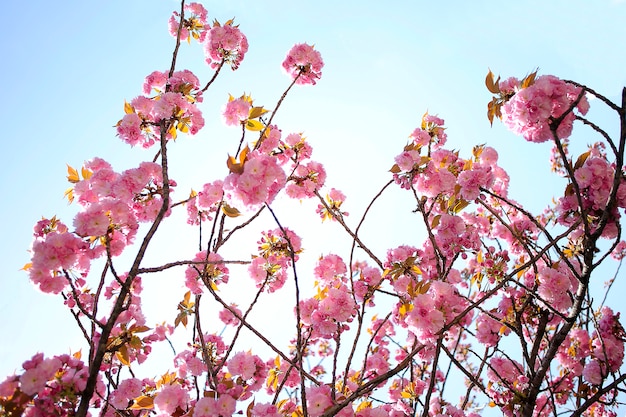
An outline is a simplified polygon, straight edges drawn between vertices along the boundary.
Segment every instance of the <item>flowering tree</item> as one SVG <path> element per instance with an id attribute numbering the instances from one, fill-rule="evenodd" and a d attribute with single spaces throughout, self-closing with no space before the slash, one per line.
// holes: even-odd
<path id="1" fill-rule="evenodd" d="M 89 160 L 79 169 L 68 167 L 67 199 L 80 207 L 70 226 L 54 216 L 35 225 L 31 262 L 24 268 L 40 291 L 61 296 L 85 339 L 89 352 L 51 356 L 40 353 L 24 362 L 21 371 L 0 383 L 0 409 L 5 415 L 222 416 L 244 413 L 250 416 L 478 416 L 484 408 L 498 408 L 504 415 L 549 416 L 567 412 L 574 416 L 616 416 L 619 393 L 626 389 L 623 367 L 625 333 L 616 313 L 600 299 L 591 298 L 590 287 L 598 284 L 598 267 L 612 257 L 620 261 L 626 253 L 626 243 L 621 240 L 620 212 L 626 205 L 626 184 L 623 171 L 626 140 L 626 89 L 620 105 L 585 86 L 548 75 L 501 80 L 489 72 L 485 85 L 495 96 L 488 106 L 488 120 L 502 119 L 505 125 L 531 142 L 553 142 L 552 169 L 567 181 L 562 195 L 537 217 L 507 195 L 508 177 L 494 148 L 480 145 L 467 157 L 446 148 L 445 120 L 427 113 L 391 166 L 389 179 L 353 227 L 347 222 L 342 191 L 327 187 L 324 166 L 312 158 L 312 145 L 299 133 L 284 134 L 274 120 L 292 86 L 317 83 L 324 65 L 320 53 L 308 44 L 295 44 L 281 65 L 292 81 L 272 110 L 254 104 L 251 96 L 230 97 L 222 111 L 225 123 L 241 130 L 239 142 L 225 163 L 224 174 L 202 180 L 188 198 L 174 200 L 171 194 L 176 186 L 168 167 L 168 146 L 181 134 L 195 135 L 205 126 L 200 107 L 203 97 L 226 65 L 236 71 L 248 50 L 247 39 L 233 21 L 210 23 L 203 5 L 183 2 L 170 19 L 170 32 L 176 40 L 170 69 L 147 75 L 142 94 L 124 105 L 125 114 L 116 126 L 118 138 L 129 144 L 155 150 L 155 157 L 121 173 L 100 158 Z M 377 254 L 359 233 L 372 205 L 392 186 L 409 192 L 426 237 L 420 246 L 404 245 Z M 347 254 L 324 253 L 309 271 L 303 268 L 303 241 L 296 230 L 286 227 L 273 206 L 281 193 L 296 200 L 317 200 L 317 214 L 346 232 Z M 187 258 L 146 267 L 146 253 L 161 226 L 174 210 L 186 210 L 190 227 L 198 228 L 199 248 Z M 152 326 L 142 312 L 142 277 L 173 271 L 178 276 L 185 295 L 173 304 L 172 322 Z M 268 338 L 266 328 L 252 322 L 260 297 L 292 301 L 295 323 L 290 344 L 283 346 Z M 177 69 L 177 53 L 182 42 L 202 43 L 213 76 L 204 84 L 191 71 Z M 157 345 L 182 332 L 191 338 L 164 368 L 142 378 L 138 371 Z M 586 117 L 589 94 L 618 115 L 620 127 L 618 140 Z M 251 303 L 240 307 L 222 294 L 234 272 L 248 276 L 247 285 L 257 291 Z M 568 142 L 575 122 L 589 126 L 599 140 L 581 153 L 570 156 Z M 256 224 L 263 224 L 254 253 L 241 253 L 228 245 Z M 221 306 L 218 316 L 204 314 L 200 302 Z M 241 335 L 249 331 L 258 341 L 250 346 Z M 121 271 L 121 257 L 130 256 L 130 267 Z"/>

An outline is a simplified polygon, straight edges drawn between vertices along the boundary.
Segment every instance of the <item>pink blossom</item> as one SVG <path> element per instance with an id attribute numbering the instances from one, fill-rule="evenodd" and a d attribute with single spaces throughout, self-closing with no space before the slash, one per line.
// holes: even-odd
<path id="1" fill-rule="evenodd" d="M 167 413 L 171 415 L 179 407 L 184 410 L 186 409 L 189 398 L 187 391 L 179 384 L 173 384 L 171 385 L 166 385 L 162 390 L 158 392 L 154 398 L 154 404 L 158 410 Z"/>
<path id="2" fill-rule="evenodd" d="M 251 389 L 255 390 L 259 389 L 267 374 L 267 365 L 256 355 L 252 354 L 249 352 L 239 352 L 230 358 L 227 364 L 228 369 L 231 374 L 241 376 L 241 378 L 251 383 Z"/>
<path id="3" fill-rule="evenodd" d="M 296 79 L 296 84 L 310 84 L 315 85 L 317 80 L 321 77 L 321 70 L 324 64 L 320 53 L 308 44 L 303 43 L 294 45 L 288 53 L 282 64 L 283 69 L 294 79 Z"/>
<path id="4" fill-rule="evenodd" d="M 29 395 L 34 395 L 44 389 L 48 381 L 53 378 L 58 369 L 61 367 L 61 362 L 56 358 L 47 358 L 38 363 L 35 367 L 27 368 L 25 364 L 25 372 L 20 377 L 20 390 Z"/>
<path id="5" fill-rule="evenodd" d="M 318 310 L 325 316 L 337 322 L 344 322 L 349 320 L 356 312 L 357 307 L 353 299 L 345 287 L 343 288 L 329 288 L 327 297 L 322 300 L 319 304 Z"/>
<path id="6" fill-rule="evenodd" d="M 255 151 L 248 154 L 248 158 L 244 164 L 244 169 L 242 173 L 231 172 L 224 181 L 224 192 L 229 201 L 232 205 L 241 207 L 240 204 L 252 209 L 264 203 L 271 203 L 278 193 L 284 187 L 286 180 L 286 176 L 284 171 L 278 164 L 276 158 Z"/>
<path id="7" fill-rule="evenodd" d="M 289 178 L 289 182 L 286 188 L 286 193 L 292 198 L 309 198 L 314 196 L 316 191 L 323 187 L 326 179 L 326 172 L 322 164 L 312 161 L 305 164 L 298 165 L 294 172 Z"/>
<path id="8" fill-rule="evenodd" d="M 435 302 L 431 296 L 427 294 L 418 294 L 413 300 L 413 307 L 406 317 L 406 321 L 408 328 L 422 343 L 426 343 L 432 341 L 435 336 L 443 327 L 445 323 L 445 319 L 443 313 L 435 307 Z"/>
<path id="9" fill-rule="evenodd" d="M 322 385 L 318 386 L 311 386 L 306 388 L 307 408 L 308 412 L 311 417 L 317 417 L 323 414 L 325 410 L 332 406 L 332 400 L 330 396 L 330 388 L 326 385 Z"/>
<path id="10" fill-rule="evenodd" d="M 211 208 L 214 204 L 219 203 L 222 199 L 224 193 L 223 190 L 223 180 L 216 180 L 215 182 L 209 183 L 203 185 L 202 190 L 198 194 L 198 202 L 199 208 L 206 210 Z"/>
<path id="11" fill-rule="evenodd" d="M 249 113 L 251 106 L 250 102 L 242 98 L 239 98 L 228 101 L 225 106 L 222 114 L 226 125 L 231 126 L 239 126 L 243 122 L 244 122 L 248 119 Z"/>
<path id="12" fill-rule="evenodd" d="M 478 315 L 476 322 L 476 336 L 478 341 L 486 346 L 496 346 L 501 336 L 500 332 L 504 325 L 500 322 L 494 319 L 488 315 L 483 313 Z"/>
<path id="13" fill-rule="evenodd" d="M 199 42 L 203 42 L 206 35 L 207 19 L 207 11 L 200 3 L 194 2 L 184 5 L 185 16 L 181 26 L 179 12 L 175 11 L 173 13 L 169 20 L 169 31 L 171 35 L 175 37 L 178 36 L 179 26 L 180 28 L 180 41 L 190 40 L 190 36 L 199 40 Z"/>
<path id="14" fill-rule="evenodd" d="M 213 68 L 220 66 L 222 62 L 229 64 L 234 71 L 238 68 L 248 49 L 248 42 L 246 37 L 239 29 L 229 22 L 223 26 L 217 24 L 209 29 L 205 44 L 205 50 L 206 62 Z"/>
<path id="15" fill-rule="evenodd" d="M 256 403 L 252 409 L 251 412 L 252 417 L 282 417 L 282 414 L 280 414 L 276 406 L 272 404 L 260 403 Z"/>
<path id="16" fill-rule="evenodd" d="M 219 318 L 225 325 L 236 326 L 239 324 L 239 320 L 230 310 L 226 309 L 222 309 L 218 315 Z M 231 307 L 238 315 L 240 317 L 242 316 L 242 312 L 235 304 L 231 304 L 230 308 Z"/>
<path id="17" fill-rule="evenodd" d="M 346 273 L 347 269 L 344 261 L 337 255 L 333 254 L 329 254 L 320 258 L 317 263 L 314 269 L 314 273 L 316 277 L 323 281 L 324 283 L 328 283 L 332 282 L 335 277 L 340 276 Z"/>
<path id="18" fill-rule="evenodd" d="M 603 375 L 602 369 L 599 362 L 595 359 L 588 362 L 584 367 L 582 374 L 586 381 L 593 385 L 601 385 L 603 378 L 607 375 Z"/>
<path id="19" fill-rule="evenodd" d="M 503 123 L 514 132 L 523 136 L 526 140 L 534 142 L 543 142 L 553 138 L 550 128 L 551 118 L 559 118 L 575 102 L 582 90 L 575 86 L 550 75 L 545 75 L 537 78 L 533 84 L 516 92 L 511 99 L 502 106 Z M 557 138 L 564 139 L 570 136 L 575 115 L 570 111 L 556 129 Z M 583 96 L 576 106 L 579 112 L 584 115 L 589 107 L 587 99 Z"/>
<path id="20" fill-rule="evenodd" d="M 206 396 L 199 399 L 196 403 L 194 410 L 193 417 L 218 417 L 217 408 L 217 402 L 215 398 Z"/>

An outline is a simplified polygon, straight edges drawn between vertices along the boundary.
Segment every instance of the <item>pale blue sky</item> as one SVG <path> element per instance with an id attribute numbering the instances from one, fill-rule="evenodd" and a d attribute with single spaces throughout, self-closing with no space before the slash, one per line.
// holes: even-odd
<path id="1" fill-rule="evenodd" d="M 348 194 L 348 212 L 361 213 L 364 202 L 388 179 L 387 171 L 426 109 L 446 119 L 450 146 L 468 152 L 474 144 L 486 143 L 500 151 L 501 165 L 512 171 L 512 196 L 540 209 L 559 188 L 547 180 L 549 145 L 530 145 L 508 133 L 498 122 L 491 129 L 485 115 L 490 97 L 482 82 L 489 67 L 497 74 L 522 76 L 535 69 L 586 84 L 616 100 L 626 82 L 624 46 L 626 39 L 626 2 L 607 0 L 511 1 L 507 2 L 467 1 L 322 1 L 306 3 L 271 0 L 259 2 L 204 2 L 210 17 L 224 21 L 234 16 L 250 42 L 250 49 L 239 71 L 224 73 L 205 97 L 207 128 L 194 138 L 183 137 L 174 145 L 172 175 L 181 184 L 176 194 L 182 199 L 191 188 L 223 175 L 224 156 L 236 146 L 237 132 L 223 127 L 217 110 L 229 94 L 251 93 L 256 103 L 271 108 L 289 81 L 279 68 L 286 51 L 296 42 L 314 43 L 327 64 L 318 86 L 296 88 L 275 120 L 286 131 L 304 131 L 314 147 L 314 158 L 327 163 L 328 183 Z M 102 156 L 121 171 L 153 156 L 153 152 L 129 148 L 115 137 L 113 126 L 123 115 L 123 103 L 140 93 L 145 74 L 169 67 L 173 40 L 167 32 L 167 20 L 179 2 L 146 0 L 90 2 L 72 0 L 61 2 L 12 2 L 1 6 L 6 20 L 0 28 L 1 74 L 4 96 L 0 104 L 4 150 L 0 155 L 0 174 L 6 195 L 0 213 L 4 222 L 4 238 L 0 255 L 0 378 L 20 367 L 21 362 L 43 347 L 49 353 L 65 353 L 78 338 L 68 315 L 57 298 L 38 293 L 19 269 L 27 262 L 33 224 L 42 216 L 57 215 L 70 224 L 75 208 L 64 203 L 66 163 L 76 166 L 95 156 Z M 400 220 L 393 218 L 372 226 L 371 236 L 383 236 L 394 244 L 412 243 Z M 184 45 L 179 68 L 189 67 L 205 82 L 211 74 L 198 48 Z M 579 138 L 584 144 L 594 139 L 584 133 Z M 70 329 L 57 324 L 61 316 Z M 601 122 L 611 122 L 600 112 Z M 403 206 L 402 214 L 413 207 Z"/>

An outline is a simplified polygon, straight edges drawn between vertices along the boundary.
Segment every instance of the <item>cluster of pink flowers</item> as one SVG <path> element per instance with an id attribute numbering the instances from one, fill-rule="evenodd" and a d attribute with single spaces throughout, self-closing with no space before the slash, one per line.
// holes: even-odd
<path id="1" fill-rule="evenodd" d="M 212 220 L 212 214 L 216 212 L 224 194 L 223 189 L 223 180 L 216 180 L 212 182 L 204 184 L 201 191 L 200 191 L 189 199 L 186 204 L 189 224 L 196 225 L 203 221 Z"/>
<path id="2" fill-rule="evenodd" d="M 213 68 L 219 67 L 223 62 L 229 64 L 233 70 L 237 69 L 242 61 L 248 49 L 248 42 L 246 36 L 241 32 L 237 26 L 233 26 L 232 21 L 228 21 L 222 26 L 216 21 L 212 27 L 208 31 L 205 43 L 205 50 L 206 62 Z"/>
<path id="3" fill-rule="evenodd" d="M 222 256 L 211 251 L 207 256 L 207 251 L 202 251 L 197 253 L 193 260 L 199 264 L 190 265 L 185 272 L 185 286 L 194 294 L 202 294 L 206 285 L 212 285 L 216 286 L 222 283 L 228 283 L 229 279 L 229 270 L 223 262 Z"/>
<path id="4" fill-rule="evenodd" d="M 200 43 L 204 42 L 206 36 L 207 18 L 207 11 L 202 4 L 195 2 L 185 4 L 183 9 L 185 14 L 181 27 L 180 14 L 175 10 L 169 20 L 169 31 L 172 36 L 177 37 L 180 26 L 180 41 L 190 41 L 191 38 L 197 39 Z"/>
<path id="5" fill-rule="evenodd" d="M 287 180 L 285 172 L 279 164 L 276 158 L 258 151 L 252 151 L 246 155 L 246 159 L 243 168 L 243 173 L 231 172 L 224 180 L 224 192 L 227 199 L 232 206 L 239 207 L 242 205 L 245 207 L 255 208 L 264 203 L 271 203 L 279 192 L 285 185 Z"/>
<path id="6" fill-rule="evenodd" d="M 330 254 L 320 258 L 313 271 L 317 280 L 317 295 L 301 301 L 299 305 L 301 321 L 305 327 L 309 329 L 312 338 L 331 338 L 338 332 L 348 329 L 347 323 L 351 322 L 356 312 L 357 306 L 346 276 L 347 268 L 342 258 L 334 254 Z"/>
<path id="7" fill-rule="evenodd" d="M 489 367 L 487 372 L 487 376 L 492 383 L 488 387 L 488 391 L 493 399 L 494 403 L 500 406 L 505 415 L 510 416 L 515 416 L 520 410 L 515 407 L 517 396 L 527 387 L 529 380 L 525 375 L 524 368 L 520 363 L 512 359 L 499 356 L 495 356 L 489 362 Z"/>
<path id="8" fill-rule="evenodd" d="M 615 174 L 615 167 L 607 161 L 605 157 L 600 154 L 596 148 L 591 148 L 583 164 L 575 168 L 574 177 L 580 191 L 580 197 L 575 192 L 572 184 L 567 188 L 564 196 L 560 198 L 554 209 L 559 223 L 569 226 L 577 222 L 581 215 L 581 209 L 579 205 L 579 197 L 582 201 L 582 210 L 594 230 L 598 225 L 608 203 L 613 187 L 613 178 Z M 609 215 L 608 221 L 601 235 L 606 238 L 617 238 L 619 228 L 618 223 L 620 216 L 618 208 L 626 208 L 626 180 L 622 178 L 617 191 L 617 205 Z M 581 226 L 573 236 L 575 238 L 583 233 L 585 229 Z"/>
<path id="9" fill-rule="evenodd" d="M 314 161 L 307 161 L 312 153 L 312 149 L 301 134 L 289 134 L 285 139 L 281 139 L 281 131 L 275 126 L 267 126 L 255 150 L 249 152 L 247 148 L 239 154 L 240 162 L 229 165 L 231 172 L 225 179 L 223 183 L 223 188 L 226 201 L 234 207 L 244 207 L 254 209 L 265 203 L 270 204 L 283 188 L 289 197 L 298 199 L 314 197 L 319 189 L 324 186 L 326 175 L 323 165 Z M 227 123 L 236 124 L 242 123 L 247 119 L 250 108 L 250 101 L 243 98 L 229 101 L 224 112 Z M 333 196 L 340 197 L 337 191 L 333 191 Z M 286 169 L 291 173 L 288 177 L 285 173 Z"/>
<path id="10" fill-rule="evenodd" d="M 252 108 L 250 101 L 240 97 L 240 98 L 229 100 L 224 107 L 222 115 L 227 126 L 239 126 L 248 119 L 250 109 Z"/>
<path id="11" fill-rule="evenodd" d="M 321 163 L 315 161 L 311 161 L 307 163 L 298 165 L 295 170 L 289 178 L 289 184 L 287 185 L 286 192 L 291 198 L 300 199 L 314 197 L 316 191 L 323 187 L 326 180 L 326 171 Z"/>
<path id="12" fill-rule="evenodd" d="M 280 164 L 284 165 L 291 161 L 292 167 L 299 163 L 311 158 L 312 152 L 312 148 L 301 133 L 292 133 L 287 135 L 283 140 L 281 137 L 281 131 L 275 126 L 269 126 L 269 132 L 262 141 L 259 149 L 260 151 L 274 156 L 278 159 Z"/>
<path id="13" fill-rule="evenodd" d="M 539 264 L 537 277 L 536 281 L 539 282 L 538 294 L 546 304 L 560 312 L 566 313 L 568 309 L 572 306 L 572 298 L 578 286 L 578 282 L 564 263 L 559 263 L 555 264 L 550 267 L 542 263 L 537 263 Z M 529 281 L 532 282 L 534 277 L 530 277 Z"/>
<path id="14" fill-rule="evenodd" d="M 259 255 L 254 257 L 248 268 L 249 275 L 256 283 L 257 287 L 261 288 L 265 286 L 269 292 L 273 292 L 281 288 L 286 281 L 288 272 L 294 261 L 297 261 L 302 250 L 301 241 L 300 237 L 288 228 L 280 229 L 271 230 L 263 233 L 261 239 L 258 243 Z"/>
<path id="15" fill-rule="evenodd" d="M 394 180 L 403 188 L 408 189 L 412 187 L 423 196 L 442 200 L 446 202 L 439 211 L 456 213 L 462 209 L 461 204 L 466 205 L 480 197 L 481 188 L 496 191 L 506 192 L 508 181 L 506 174 L 497 164 L 498 156 L 497 152 L 492 147 L 480 146 L 474 148 L 472 159 L 459 158 L 458 153 L 442 148 L 447 138 L 444 126 L 444 120 L 435 116 L 425 114 L 422 120 L 422 127 L 418 128 L 410 135 L 411 143 L 404 147 L 404 151 L 395 157 L 395 163 L 391 170 L 394 176 Z"/>
<path id="16" fill-rule="evenodd" d="M 78 402 L 87 380 L 89 369 L 80 358 L 78 354 L 72 356 L 66 354 L 45 358 L 42 353 L 37 353 L 30 359 L 24 362 L 22 366 L 24 371 L 21 375 L 12 375 L 0 383 L 0 403 L 8 410 L 22 411 L 21 415 L 32 417 L 48 415 L 72 415 Z M 100 396 L 95 396 L 91 405 L 98 408 L 101 404 L 100 397 L 105 394 L 104 384 L 98 379 L 96 389 Z"/>
<path id="17" fill-rule="evenodd" d="M 537 78 L 533 84 L 525 88 L 521 88 L 521 82 L 515 78 L 510 78 L 501 82 L 500 90 L 512 90 L 516 93 L 502 106 L 502 119 L 505 125 L 514 132 L 523 136 L 526 140 L 534 142 L 542 142 L 552 139 L 551 125 L 553 120 L 562 116 L 574 104 L 581 94 L 582 89 L 550 75 L 544 75 Z M 556 128 L 556 134 L 559 139 L 564 139 L 570 136 L 575 118 L 575 114 L 571 110 Z M 586 114 L 590 106 L 587 99 L 584 95 L 574 107 L 582 114 Z"/>
<path id="18" fill-rule="evenodd" d="M 490 314 L 483 313 L 479 314 L 476 320 L 476 338 L 478 342 L 486 346 L 491 347 L 496 346 L 502 336 L 510 333 L 510 329 L 503 324 L 501 320 L 502 320 L 497 311 L 491 311 Z"/>
<path id="19" fill-rule="evenodd" d="M 154 90 L 158 93 L 155 97 L 149 97 L 142 95 L 135 98 L 125 105 L 125 116 L 117 123 L 117 134 L 125 142 L 133 146 L 139 144 L 146 148 L 150 147 L 160 140 L 161 134 L 165 134 L 168 139 L 175 139 L 178 131 L 195 135 L 204 125 L 204 118 L 195 103 L 203 101 L 198 78 L 188 70 L 175 72 L 170 78 L 165 73 L 156 71 L 147 76 L 143 87 L 145 95 Z M 161 121 L 166 121 L 166 131 L 161 133 Z"/>
<path id="20" fill-rule="evenodd" d="M 331 187 L 326 197 L 326 202 L 328 209 L 320 203 L 317 208 L 316 211 L 320 216 L 323 221 L 329 219 L 335 221 L 335 215 L 343 216 L 347 216 L 350 214 L 348 212 L 340 211 L 341 206 L 346 198 L 346 196 L 341 191 Z"/>
<path id="21" fill-rule="evenodd" d="M 310 84 L 315 85 L 318 79 L 321 78 L 321 71 L 324 64 L 320 52 L 315 50 L 314 47 L 304 43 L 294 45 L 288 53 L 282 64 L 283 69 L 294 79 L 296 79 L 296 84 Z"/>
<path id="22" fill-rule="evenodd" d="M 84 208 L 74 218 L 74 232 L 70 231 L 66 225 L 55 219 L 45 219 L 36 224 L 35 231 L 35 240 L 32 246 L 32 257 L 29 271 L 31 279 L 44 292 L 60 293 L 69 283 L 64 272 L 71 271 L 79 277 L 87 275 L 92 260 L 103 255 L 106 249 L 112 256 L 117 256 L 133 241 L 140 223 L 154 220 L 162 204 L 161 194 L 162 186 L 161 168 L 158 164 L 143 162 L 139 167 L 116 173 L 106 161 L 96 158 L 85 163 L 83 170 L 85 178 L 72 180 L 76 183 L 69 194 Z"/>
<path id="23" fill-rule="evenodd" d="M 411 304 L 408 314 L 403 318 L 401 314 L 397 316 L 401 325 L 406 326 L 423 344 L 433 343 L 436 339 L 439 333 L 446 324 L 457 318 L 467 305 L 466 300 L 460 296 L 456 288 L 452 285 L 448 283 L 440 281 L 432 281 L 427 292 L 417 294 L 410 300 Z"/>

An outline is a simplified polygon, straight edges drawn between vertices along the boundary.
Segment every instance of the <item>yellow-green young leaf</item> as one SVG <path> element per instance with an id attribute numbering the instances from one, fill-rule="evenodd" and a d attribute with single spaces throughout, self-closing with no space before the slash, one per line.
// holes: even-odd
<path id="1" fill-rule="evenodd" d="M 172 124 L 168 130 L 168 134 L 175 140 L 177 137 L 177 133 L 176 128 L 174 124 Z"/>
<path id="2" fill-rule="evenodd" d="M 237 217 L 241 215 L 240 211 L 236 208 L 232 207 L 226 203 L 224 202 L 223 201 L 221 208 L 223 213 L 227 216 L 232 218 Z"/>
<path id="3" fill-rule="evenodd" d="M 66 164 L 67 166 L 67 170 L 68 174 L 67 179 L 70 183 L 76 183 L 80 181 L 80 178 L 77 170 L 72 167 L 68 164 Z"/>
<path id="4" fill-rule="evenodd" d="M 463 199 L 459 199 L 456 203 L 453 209 L 453 211 L 456 215 L 457 214 L 470 204 L 469 203 L 469 202 Z"/>
<path id="5" fill-rule="evenodd" d="M 405 316 L 405 315 L 413 310 L 413 306 L 412 304 L 404 303 L 400 306 L 399 311 L 400 317 Z"/>
<path id="6" fill-rule="evenodd" d="M 373 401 L 362 401 L 357 407 L 356 411 L 358 412 L 368 408 L 371 408 L 372 402 Z"/>
<path id="7" fill-rule="evenodd" d="M 130 406 L 129 409 L 134 410 L 150 409 L 154 408 L 154 402 L 152 397 L 144 395 L 141 396 L 134 399 L 133 405 Z"/>
<path id="8" fill-rule="evenodd" d="M 198 33 L 194 31 L 193 33 L 192 31 L 192 34 L 193 38 L 197 40 L 198 38 L 199 40 L 199 35 Z"/>
<path id="9" fill-rule="evenodd" d="M 130 366 L 130 360 L 128 350 L 126 345 L 122 345 L 116 352 L 115 354 L 118 359 L 123 365 Z"/>
<path id="10" fill-rule="evenodd" d="M 425 120 L 428 115 L 428 111 L 426 111 L 422 117 L 421 128 L 422 130 L 426 130 L 427 128 L 426 124 L 426 120 Z"/>
<path id="11" fill-rule="evenodd" d="M 83 166 L 81 169 L 81 172 L 83 179 L 87 180 L 90 179 L 93 174 L 92 171 L 91 171 Z"/>
<path id="12" fill-rule="evenodd" d="M 256 120 L 247 120 L 246 123 L 246 129 L 250 130 L 251 131 L 261 131 L 264 127 L 264 126 L 260 121 Z"/>
<path id="13" fill-rule="evenodd" d="M 177 126 L 178 130 L 182 132 L 183 133 L 187 133 L 189 132 L 189 128 L 187 124 L 178 122 Z"/>
<path id="14" fill-rule="evenodd" d="M 30 263 L 27 263 L 20 269 L 26 271 L 30 269 L 32 266 L 32 262 L 28 262 Z"/>
<path id="15" fill-rule="evenodd" d="M 259 117 L 264 114 L 268 112 L 268 110 L 266 110 L 262 107 L 253 107 L 249 110 L 249 114 L 248 118 L 250 119 L 254 119 Z"/>
<path id="16" fill-rule="evenodd" d="M 487 75 L 485 81 L 486 86 L 489 91 L 494 94 L 499 94 L 500 92 L 499 85 L 500 77 L 498 77 L 494 82 L 494 74 L 489 70 Z"/>
<path id="17" fill-rule="evenodd" d="M 126 114 L 130 114 L 135 113 L 135 110 L 131 104 L 125 101 L 124 104 L 124 111 Z"/>
<path id="18" fill-rule="evenodd" d="M 199 194 L 193 189 L 192 188 L 189 196 L 190 199 L 195 197 Z"/>
<path id="19" fill-rule="evenodd" d="M 484 150 L 485 146 L 485 144 L 480 144 L 482 145 L 477 145 L 473 147 L 472 153 L 476 160 L 477 159 L 478 159 Z"/>
<path id="20" fill-rule="evenodd" d="M 266 385 L 269 389 L 269 387 L 274 387 L 275 383 L 277 385 L 278 380 L 277 375 L 277 373 L 275 369 L 271 369 L 269 372 L 269 374 L 266 380 Z"/>
<path id="21" fill-rule="evenodd" d="M 71 204 L 73 201 L 74 200 L 73 187 L 69 187 L 64 193 L 64 198 L 67 198 L 69 203 Z"/>

